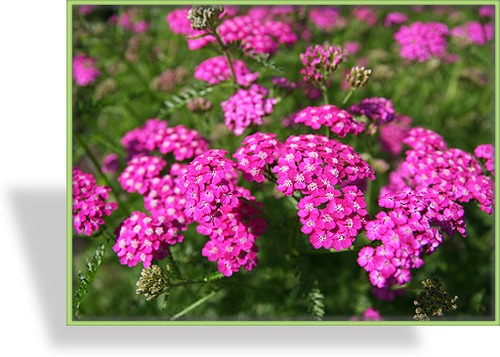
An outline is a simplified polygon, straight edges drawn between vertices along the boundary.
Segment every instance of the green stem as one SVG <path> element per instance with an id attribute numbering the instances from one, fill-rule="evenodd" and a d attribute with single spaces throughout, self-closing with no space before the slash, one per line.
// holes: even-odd
<path id="1" fill-rule="evenodd" d="M 344 107 L 356 89 L 355 88 L 351 88 L 343 100 L 341 104 L 342 106 L 343 107 Z"/>
<path id="2" fill-rule="evenodd" d="M 322 84 L 321 83 L 320 88 L 322 93 L 323 103 L 325 105 L 329 104 L 328 92 L 326 86 Z"/>
<path id="3" fill-rule="evenodd" d="M 215 291 L 198 300 L 194 303 L 190 305 L 186 308 L 169 319 L 172 321 L 173 321 L 184 315 L 195 308 L 211 298 L 217 294 L 217 291 Z"/>
<path id="4" fill-rule="evenodd" d="M 238 86 L 237 78 L 232 61 L 228 48 L 224 44 L 219 34 L 218 33 L 217 29 L 213 29 L 206 32 L 209 33 L 215 37 L 219 46 L 225 57 L 232 74 L 232 82 L 233 80 L 235 86 Z"/>

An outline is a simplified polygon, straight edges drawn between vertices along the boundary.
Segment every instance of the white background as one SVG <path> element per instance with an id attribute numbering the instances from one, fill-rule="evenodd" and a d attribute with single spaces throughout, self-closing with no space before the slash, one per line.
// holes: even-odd
<path id="1" fill-rule="evenodd" d="M 500 327 L 492 327 L 288 327 L 66 327 L 66 247 L 65 243 L 66 111 L 66 1 L 32 1 L 2 2 L 0 26 L 0 91 L 1 148 L 2 168 L 0 174 L 2 199 L 0 205 L 2 279 L 1 284 L 0 320 L 3 326 L 0 347 L 4 355 L 68 356 L 118 354 L 122 356 L 133 356 L 158 353 L 172 356 L 177 353 L 198 352 L 203 355 L 234 356 L 262 354 L 313 355 L 317 353 L 345 352 L 351 355 L 415 356 L 436 355 L 450 356 L 477 355 L 483 352 L 498 351 Z"/>

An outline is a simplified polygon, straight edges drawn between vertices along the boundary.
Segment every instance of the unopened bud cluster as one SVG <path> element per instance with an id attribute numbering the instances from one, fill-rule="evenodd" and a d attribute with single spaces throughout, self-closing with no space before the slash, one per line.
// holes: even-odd
<path id="1" fill-rule="evenodd" d="M 457 309 L 456 301 L 458 300 L 458 296 L 450 296 L 448 293 L 441 290 L 441 284 L 439 280 L 435 278 L 431 278 L 423 281 L 422 283 L 424 290 L 419 294 L 414 302 L 416 307 L 414 319 L 421 321 L 429 321 L 431 316 L 436 316 L 440 317 L 444 315 L 445 312 L 452 311 Z"/>
<path id="2" fill-rule="evenodd" d="M 350 72 L 347 76 L 347 80 L 350 84 L 352 89 L 353 88 L 357 88 L 355 89 L 365 86 L 368 81 L 372 72 L 372 70 L 367 68 L 363 66 L 356 66 L 352 68 Z"/>
<path id="3" fill-rule="evenodd" d="M 136 285 L 138 287 L 136 291 L 137 294 L 143 294 L 147 301 L 154 300 L 168 288 L 168 281 L 166 277 L 163 272 L 162 268 L 156 265 L 152 265 L 146 269 L 142 270 L 140 278 Z"/>
<path id="4" fill-rule="evenodd" d="M 219 17 L 224 10 L 224 6 L 214 6 L 200 5 L 196 5 L 191 7 L 189 11 L 187 17 L 191 24 L 191 27 L 195 30 L 199 30 L 214 29 L 219 22 Z"/>

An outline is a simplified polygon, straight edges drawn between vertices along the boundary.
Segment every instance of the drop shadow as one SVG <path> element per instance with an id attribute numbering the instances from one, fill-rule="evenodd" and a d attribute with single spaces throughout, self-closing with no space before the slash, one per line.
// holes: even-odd
<path id="1" fill-rule="evenodd" d="M 14 212 L 26 257 L 30 282 L 36 289 L 37 295 L 34 300 L 38 303 L 46 324 L 44 331 L 49 342 L 58 347 L 84 347 L 96 346 L 102 348 L 118 346 L 143 351 L 145 346 L 157 347 L 180 348 L 186 347 L 203 349 L 220 347 L 235 348 L 262 346 L 266 348 L 303 348 L 355 347 L 370 350 L 374 347 L 383 347 L 389 350 L 398 349 L 407 349 L 420 344 L 420 340 L 417 327 L 409 326 L 67 326 L 66 321 L 67 301 L 67 280 L 66 193 L 64 187 L 29 188 L 16 187 L 9 189 L 8 200 Z"/>

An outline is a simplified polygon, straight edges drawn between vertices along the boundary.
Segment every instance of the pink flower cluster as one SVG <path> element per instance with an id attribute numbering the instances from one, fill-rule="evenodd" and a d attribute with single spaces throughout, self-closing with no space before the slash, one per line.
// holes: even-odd
<path id="1" fill-rule="evenodd" d="M 216 84 L 228 80 L 232 77 L 232 73 L 225 56 L 220 56 L 216 57 L 213 57 L 206 60 L 201 63 L 195 68 L 194 75 L 195 78 L 206 82 L 210 84 Z M 232 64 L 236 75 L 237 83 L 242 86 L 248 86 L 258 78 L 259 73 L 252 73 L 248 68 L 244 61 L 240 60 L 232 60 Z"/>
<path id="2" fill-rule="evenodd" d="M 348 112 L 354 115 L 364 115 L 372 121 L 378 124 L 387 123 L 395 119 L 395 113 L 392 102 L 386 98 L 378 97 L 364 98 L 359 104 L 355 104 L 348 109 Z"/>
<path id="3" fill-rule="evenodd" d="M 308 15 L 308 19 L 315 27 L 324 32 L 330 33 L 334 30 L 338 28 L 343 28 L 347 25 L 347 21 L 342 17 L 338 8 L 329 6 L 316 6 L 310 8 L 307 14 Z"/>
<path id="4" fill-rule="evenodd" d="M 446 57 L 447 47 L 447 38 L 450 33 L 448 27 L 444 24 L 436 22 L 430 22 L 424 23 L 419 21 L 407 26 L 403 26 L 394 34 L 394 38 L 400 45 L 400 57 L 413 61 L 424 62 L 433 57 L 442 58 Z"/>
<path id="5" fill-rule="evenodd" d="M 168 220 L 161 216 L 149 216 L 144 213 L 136 211 L 131 214 L 120 226 L 116 241 L 113 247 L 114 251 L 117 255 L 121 264 L 132 267 L 140 263 L 146 268 L 150 267 L 153 259 L 158 260 L 164 259 L 169 253 L 168 249 L 171 245 L 182 242 L 184 237 L 179 234 L 179 229 L 174 221 Z"/>
<path id="6" fill-rule="evenodd" d="M 319 45 L 309 46 L 304 53 L 299 55 L 301 61 L 304 66 L 300 72 L 302 74 L 305 81 L 320 84 L 326 82 L 330 73 L 333 73 L 344 59 L 344 51 L 342 48 L 325 44 L 326 45 Z"/>
<path id="7" fill-rule="evenodd" d="M 393 26 L 394 25 L 399 25 L 405 23 L 409 18 L 406 14 L 399 12 L 392 12 L 388 14 L 387 14 L 384 20 L 384 26 L 388 28 Z"/>
<path id="8" fill-rule="evenodd" d="M 403 140 L 406 136 L 408 132 L 411 128 L 412 118 L 405 116 L 396 114 L 394 120 L 388 123 L 380 125 L 380 135 L 379 140 L 381 148 L 381 151 L 386 152 L 393 156 L 397 156 L 402 152 L 403 146 Z"/>
<path id="9" fill-rule="evenodd" d="M 443 237 L 435 225 L 451 236 L 456 230 L 465 237 L 465 222 L 463 208 L 440 192 L 432 189 L 422 188 L 415 191 L 407 186 L 394 194 L 390 193 L 383 196 L 379 199 L 379 207 L 387 208 L 388 212 L 382 211 L 377 214 L 375 219 L 367 222 L 365 226 L 367 239 L 381 244 L 375 247 L 371 246 L 364 246 L 358 254 L 357 263 L 368 272 L 371 284 L 379 288 L 385 288 L 389 279 L 394 278 L 399 285 L 403 285 L 411 279 L 411 269 L 420 268 L 424 263 L 421 254 L 430 254 L 441 244 Z"/>
<path id="10" fill-rule="evenodd" d="M 425 187 L 432 188 L 446 195 L 452 200 L 460 202 L 468 202 L 475 199 L 485 213 L 491 214 L 494 206 L 494 181 L 483 173 L 481 165 L 477 159 L 471 154 L 455 148 L 448 148 L 443 139 L 439 140 L 439 136 L 430 130 L 419 128 L 413 128 L 403 141 L 413 149 L 406 152 L 406 158 L 402 165 L 402 175 L 414 187 Z M 434 142 L 435 144 L 428 144 Z"/>
<path id="11" fill-rule="evenodd" d="M 263 233 L 267 223 L 258 216 L 258 211 L 245 201 L 255 201 L 255 198 L 251 197 L 249 191 L 236 185 L 237 175 L 234 162 L 224 156 L 228 153 L 223 150 L 212 149 L 195 158 L 189 165 L 186 172 L 179 181 L 177 185 L 181 194 L 187 198 L 185 209 L 185 215 L 198 223 L 197 229 L 199 233 L 209 236 L 210 240 L 205 245 L 201 254 L 211 261 L 217 261 L 219 271 L 226 276 L 230 276 L 242 267 L 247 270 L 251 270 L 257 263 L 257 247 L 254 240 Z"/>
<path id="12" fill-rule="evenodd" d="M 178 34 L 186 35 L 187 39 L 188 48 L 191 50 L 196 50 L 205 46 L 211 43 L 216 43 L 215 37 L 211 35 L 206 35 L 206 32 L 203 30 L 195 30 L 191 27 L 191 23 L 188 19 L 189 8 L 181 8 L 172 11 L 168 13 L 166 17 L 166 21 L 169 25 L 173 33 Z M 227 15 L 224 11 L 221 16 Z"/>
<path id="13" fill-rule="evenodd" d="M 184 209 L 187 201 L 185 196 L 180 194 L 179 188 L 177 187 L 181 177 L 187 172 L 187 165 L 177 163 L 173 163 L 170 167 L 169 173 L 161 177 L 159 176 L 151 178 L 148 183 L 149 189 L 144 195 L 144 205 L 147 210 L 154 215 L 162 215 L 171 220 L 176 220 L 181 224 L 186 226 L 193 221 L 184 215 Z"/>
<path id="14" fill-rule="evenodd" d="M 308 234 L 310 242 L 315 249 L 320 249 L 320 248 L 340 250 L 349 248 L 354 242 L 356 237 L 361 231 L 368 216 L 366 205 L 363 194 L 357 186 L 351 185 L 342 187 L 339 191 L 332 186 L 326 189 L 316 191 L 302 198 L 298 204 L 298 214 L 302 226 L 301 230 L 304 234 Z"/>
<path id="15" fill-rule="evenodd" d="M 293 195 L 294 191 L 298 191 L 305 195 L 316 194 L 331 189 L 334 185 L 347 184 L 360 180 L 369 179 L 374 180 L 375 176 L 372 167 L 357 154 L 352 147 L 322 135 L 306 134 L 298 136 L 290 136 L 284 143 L 276 166 L 271 169 L 277 176 L 277 190 L 288 196 Z"/>
<path id="16" fill-rule="evenodd" d="M 190 129 L 180 125 L 172 127 L 168 127 L 168 123 L 162 120 L 153 118 L 154 119 L 148 119 L 142 127 L 136 128 L 126 133 L 121 140 L 122 145 L 126 148 L 129 158 L 139 155 L 147 155 L 157 149 L 161 154 L 167 154 L 172 153 L 176 161 L 181 161 L 192 158 L 208 149 L 208 141 L 201 136 L 196 130 Z"/>
<path id="17" fill-rule="evenodd" d="M 118 178 L 118 180 L 124 190 L 131 193 L 133 192 L 137 192 L 142 195 L 150 191 L 150 180 L 153 178 L 158 177 L 161 171 L 166 165 L 166 161 L 157 156 L 145 156 L 135 156 L 129 161 L 125 169 Z"/>
<path id="18" fill-rule="evenodd" d="M 218 30 L 222 40 L 226 44 L 236 42 L 240 42 L 243 49 L 250 52 L 257 53 L 274 54 L 278 49 L 280 44 L 292 45 L 298 40 L 298 36 L 294 33 L 292 27 L 287 23 L 274 20 L 263 19 L 253 16 L 243 15 L 228 19 L 219 25 Z"/>
<path id="19" fill-rule="evenodd" d="M 452 36 L 466 39 L 469 42 L 476 45 L 482 46 L 493 39 L 494 35 L 494 24 L 492 23 L 483 24 L 479 22 L 475 21 L 470 21 L 461 26 L 456 27 L 451 30 L 451 34 Z"/>
<path id="20" fill-rule="evenodd" d="M 141 19 L 137 19 L 136 12 L 139 10 L 136 8 L 132 8 L 124 12 L 119 15 L 114 15 L 110 20 L 111 23 L 114 23 L 126 30 L 131 31 L 137 33 L 141 33 L 145 32 L 149 29 L 150 25 L 147 21 Z"/>
<path id="21" fill-rule="evenodd" d="M 247 89 L 240 89 L 227 100 L 220 103 L 224 114 L 226 126 L 234 132 L 234 134 L 238 136 L 242 134 L 247 127 L 253 124 L 258 125 L 263 125 L 263 117 L 272 113 L 276 99 L 272 98 L 268 98 L 268 90 L 262 86 L 257 84 L 253 84 Z"/>
<path id="22" fill-rule="evenodd" d="M 86 86 L 94 82 L 96 78 L 100 76 L 100 72 L 95 63 L 94 59 L 91 58 L 83 54 L 81 54 L 74 57 L 73 62 L 73 77 L 76 82 L 78 86 Z"/>
<path id="23" fill-rule="evenodd" d="M 352 11 L 352 16 L 362 22 L 364 22 L 370 26 L 374 26 L 377 22 L 378 18 L 376 10 L 374 8 L 366 6 L 357 6 L 359 7 L 355 7 Z"/>
<path id="24" fill-rule="evenodd" d="M 489 144 L 482 144 L 478 146 L 477 146 L 475 150 L 474 149 L 474 154 L 477 158 L 486 160 L 484 164 L 487 171 L 491 173 L 491 175 L 495 176 L 495 149 L 493 145 Z"/>
<path id="25" fill-rule="evenodd" d="M 271 133 L 265 134 L 266 133 L 257 132 L 257 133 L 247 136 L 244 140 L 241 145 L 236 151 L 233 156 L 237 161 L 237 168 L 242 172 L 245 179 L 250 182 L 254 181 L 260 183 L 262 183 L 265 179 L 264 173 L 267 165 L 273 164 L 279 153 L 279 149 L 281 144 L 276 138 L 276 134 Z"/>
<path id="26" fill-rule="evenodd" d="M 356 135 L 360 133 L 364 130 L 364 124 L 355 120 L 350 113 L 333 105 L 324 105 L 317 107 L 307 107 L 296 114 L 294 119 L 295 123 L 301 123 L 314 129 L 317 130 L 323 126 L 327 127 L 341 138 L 345 137 L 349 133 Z"/>
<path id="27" fill-rule="evenodd" d="M 104 186 L 97 186 L 95 178 L 90 174 L 83 172 L 78 167 L 73 167 L 72 172 L 72 200 L 73 226 L 79 234 L 83 234 L 90 236 L 93 232 L 98 230 L 100 226 L 104 224 L 104 217 L 109 216 L 112 212 L 118 208 L 116 202 L 105 202 L 108 198 L 111 188 Z"/>

